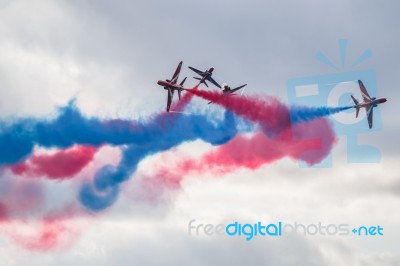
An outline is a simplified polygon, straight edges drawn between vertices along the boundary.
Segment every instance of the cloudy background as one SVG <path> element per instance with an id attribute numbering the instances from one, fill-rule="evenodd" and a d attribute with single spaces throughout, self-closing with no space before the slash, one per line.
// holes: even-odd
<path id="1" fill-rule="evenodd" d="M 126 193 L 112 209 L 86 222 L 80 235 L 70 247 L 46 253 L 26 250 L 4 238 L 0 242 L 0 260 L 2 265 L 170 265 L 379 265 L 399 265 L 400 213 L 399 144 L 397 134 L 399 130 L 399 96 L 398 75 L 400 68 L 399 4 L 395 1 L 375 2 L 353 1 L 211 1 L 15 1 L 0 0 L 0 118 L 31 116 L 40 117 L 53 115 L 57 107 L 65 105 L 74 97 L 80 110 L 90 116 L 132 118 L 148 115 L 164 108 L 165 96 L 155 82 L 169 77 L 180 60 L 185 61 L 182 75 L 193 75 L 186 68 L 189 64 L 204 69 L 212 65 L 216 68 L 216 79 L 236 85 L 249 83 L 246 93 L 272 95 L 286 101 L 286 81 L 291 78 L 366 69 L 376 70 L 379 95 L 389 97 L 389 102 L 381 107 L 383 130 L 359 136 L 362 141 L 378 148 L 382 155 L 381 163 L 372 164 L 347 164 L 346 159 L 346 138 L 342 136 L 333 151 L 333 167 L 321 169 L 300 169 L 297 163 L 286 159 L 254 171 L 243 170 L 217 179 L 189 177 L 181 189 L 158 203 L 136 200 L 130 189 L 135 179 L 125 184 Z M 280 238 L 258 238 L 248 242 L 241 238 L 207 237 L 188 236 L 187 227 L 190 219 L 195 219 L 200 223 L 226 223 L 234 220 L 249 221 L 278 221 L 310 223 L 346 223 L 357 225 L 380 225 L 385 228 L 383 237 L 318 237 L 291 235 Z M 334 70 L 314 59 L 316 52 L 321 51 L 340 66 L 338 39 L 348 39 L 348 61 L 353 62 L 364 50 L 371 49 L 374 55 L 356 68 L 346 64 L 343 69 Z M 207 144 L 197 142 L 188 144 L 180 149 L 205 149 Z"/>

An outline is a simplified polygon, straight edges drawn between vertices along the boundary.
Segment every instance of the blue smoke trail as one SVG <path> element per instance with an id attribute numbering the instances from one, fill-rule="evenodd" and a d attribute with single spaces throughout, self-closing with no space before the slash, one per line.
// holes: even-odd
<path id="1" fill-rule="evenodd" d="M 315 107 L 295 106 L 291 106 L 290 109 L 290 115 L 291 121 L 294 125 L 295 124 L 303 122 L 307 122 L 316 119 L 331 115 L 354 107 L 350 106 L 344 107 Z"/>
<path id="2" fill-rule="evenodd" d="M 22 120 L 17 123 L 10 125 L 4 123 L 0 124 L 0 167 L 5 164 L 10 164 L 18 162 L 25 159 L 33 150 L 33 146 L 34 133 L 31 129 L 31 120 Z"/>
<path id="3" fill-rule="evenodd" d="M 59 109 L 59 115 L 53 120 L 20 119 L 11 124 L 2 122 L 0 125 L 0 145 L 1 149 L 0 156 L 0 166 L 6 164 L 12 164 L 20 162 L 30 155 L 35 144 L 45 147 L 67 148 L 75 144 L 98 146 L 107 143 L 111 145 L 117 145 L 141 141 L 136 138 L 134 127 L 140 131 L 142 123 L 125 120 L 116 120 L 102 121 L 96 118 L 87 118 L 78 111 L 72 101 L 68 106 Z"/>
<path id="4" fill-rule="evenodd" d="M 57 117 L 51 120 L 23 119 L 10 123 L 0 122 L 0 166 L 20 162 L 28 157 L 32 152 L 34 145 L 46 147 L 66 148 L 75 144 L 98 146 L 105 144 L 117 146 L 122 145 L 122 157 L 118 166 L 106 165 L 97 171 L 92 182 L 83 183 L 79 192 L 79 200 L 88 210 L 99 211 L 111 206 L 116 200 L 119 194 L 120 184 L 128 179 L 135 172 L 140 161 L 147 156 L 170 149 L 184 142 L 200 139 L 213 145 L 221 145 L 227 142 L 237 134 L 237 122 L 233 113 L 225 111 L 223 119 L 212 122 L 209 116 L 199 115 L 163 114 L 141 121 L 134 121 L 117 119 L 111 120 L 101 120 L 97 118 L 88 118 L 81 114 L 72 101 L 68 106 L 60 109 Z M 290 109 L 291 118 L 293 123 L 305 122 L 333 114 L 352 107 L 340 107 L 334 108 L 324 107 L 312 108 L 295 106 Z"/>
<path id="5" fill-rule="evenodd" d="M 14 164 L 25 160 L 32 152 L 34 145 L 39 145 L 45 147 L 67 148 L 75 144 L 98 146 L 105 144 L 112 145 L 128 145 L 122 148 L 122 158 L 117 168 L 107 165 L 98 170 L 95 175 L 93 184 L 84 183 L 79 194 L 80 201 L 88 209 L 97 211 L 111 206 L 118 196 L 119 184 L 127 180 L 136 169 L 139 162 L 145 157 L 158 152 L 167 150 L 184 142 L 200 139 L 213 145 L 220 145 L 225 143 L 237 134 L 236 119 L 232 112 L 225 111 L 223 120 L 215 121 L 210 121 L 209 117 L 203 115 L 163 114 L 156 116 L 145 121 L 135 121 L 115 119 L 103 121 L 97 118 L 88 118 L 82 115 L 72 101 L 69 105 L 59 110 L 59 114 L 54 120 L 21 119 L 11 124 L 0 123 L 0 165 Z"/>
<path id="6" fill-rule="evenodd" d="M 182 115 L 165 117 L 162 121 L 155 121 L 146 125 L 146 130 L 137 136 L 144 141 L 143 142 L 131 144 L 122 150 L 122 160 L 116 168 L 110 165 L 105 166 L 98 170 L 95 176 L 93 184 L 86 183 L 82 186 L 79 197 L 82 204 L 90 210 L 99 211 L 111 206 L 117 198 L 120 184 L 125 181 L 135 172 L 139 162 L 144 158 L 155 153 L 165 151 L 185 141 L 190 141 L 200 139 L 213 145 L 220 145 L 225 143 L 235 136 L 237 133 L 235 117 L 231 112 L 226 111 L 224 115 L 224 119 L 217 124 L 210 123 L 206 116 L 194 115 L 188 116 Z"/>

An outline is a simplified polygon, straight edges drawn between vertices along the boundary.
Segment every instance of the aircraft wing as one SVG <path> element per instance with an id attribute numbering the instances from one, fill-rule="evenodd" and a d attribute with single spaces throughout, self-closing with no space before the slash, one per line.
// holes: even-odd
<path id="1" fill-rule="evenodd" d="M 174 73 L 172 78 L 171 81 L 172 83 L 176 83 L 178 79 L 179 75 L 183 62 L 181 61 L 176 69 L 175 73 Z"/>
<path id="2" fill-rule="evenodd" d="M 212 83 L 219 88 L 221 88 L 221 87 L 210 75 L 208 79 L 208 80 Z"/>
<path id="3" fill-rule="evenodd" d="M 371 101 L 371 97 L 369 96 L 368 92 L 365 87 L 361 80 L 358 80 L 359 86 L 362 93 L 362 94 L 364 101 L 365 102 L 369 102 Z"/>
<path id="4" fill-rule="evenodd" d="M 196 73 L 202 76 L 204 75 L 204 72 L 201 71 L 197 69 L 190 66 L 188 68 L 195 72 Z"/>
<path id="5" fill-rule="evenodd" d="M 248 84 L 243 84 L 245 85 L 242 85 L 238 87 L 231 90 L 230 93 L 234 93 L 234 92 L 239 90 L 246 86 Z"/>
<path id="6" fill-rule="evenodd" d="M 373 108 L 375 107 L 369 106 L 371 107 L 367 107 L 367 117 L 370 130 L 371 129 L 373 125 Z"/>
<path id="7" fill-rule="evenodd" d="M 167 104 L 167 112 L 169 112 L 171 106 L 173 94 L 173 89 L 172 91 L 169 87 L 168 89 Z"/>

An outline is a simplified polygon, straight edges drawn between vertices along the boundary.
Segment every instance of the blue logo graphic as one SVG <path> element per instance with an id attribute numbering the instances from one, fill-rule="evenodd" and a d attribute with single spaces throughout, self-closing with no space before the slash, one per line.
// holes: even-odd
<path id="1" fill-rule="evenodd" d="M 358 228 L 354 228 L 352 231 L 354 235 L 363 236 L 383 236 L 383 227 L 382 227 L 379 225 L 375 226 L 368 226 L 370 227 L 365 226 L 361 226 Z"/>
<path id="2" fill-rule="evenodd" d="M 225 231 L 228 236 L 239 236 L 243 235 L 245 236 L 247 241 L 251 240 L 253 237 L 258 235 L 263 236 L 281 236 L 282 234 L 282 222 L 280 222 L 276 224 L 272 223 L 265 225 L 259 221 L 258 223 L 254 224 L 250 224 L 248 223 L 244 224 L 238 223 L 236 220 L 235 222 L 230 224 L 225 227 Z"/>
<path id="3" fill-rule="evenodd" d="M 335 73 L 329 74 L 296 78 L 287 80 L 287 90 L 288 100 L 290 105 L 341 107 L 355 105 L 350 96 L 352 95 L 357 99 L 362 101 L 362 95 L 358 84 L 358 80 L 362 80 L 371 97 L 379 97 L 375 71 L 370 69 L 366 70 L 351 71 L 341 72 L 338 66 L 331 61 L 327 56 L 320 52 L 316 53 L 316 59 L 335 70 Z M 338 136 L 345 136 L 347 139 L 347 163 L 378 163 L 381 159 L 381 153 L 377 148 L 361 142 L 359 137 L 366 133 L 376 132 L 382 129 L 382 122 L 379 108 L 374 108 L 373 119 L 373 127 L 369 130 L 365 108 L 361 109 L 358 118 L 356 118 L 355 109 L 351 108 L 346 111 L 335 114 L 331 116 L 335 131 Z M 341 65 L 342 69 L 346 65 L 347 49 L 348 40 L 342 39 L 339 42 Z M 350 66 L 354 67 L 358 66 L 367 59 L 372 56 L 372 52 L 369 48 L 359 56 Z M 324 161 L 318 164 L 312 167 L 332 167 L 332 157 L 330 154 Z M 293 137 L 302 140 L 305 136 L 296 136 L 296 132 L 293 132 Z M 305 163 L 300 162 L 300 167 L 308 167 Z"/>

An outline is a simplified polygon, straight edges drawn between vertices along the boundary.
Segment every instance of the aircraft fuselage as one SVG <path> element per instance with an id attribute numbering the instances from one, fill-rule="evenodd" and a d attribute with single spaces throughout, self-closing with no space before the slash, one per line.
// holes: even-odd
<path id="1" fill-rule="evenodd" d="M 163 86 L 166 90 L 167 88 L 181 90 L 184 88 L 182 86 L 176 83 L 172 83 L 164 80 L 160 80 L 156 83 L 161 86 Z"/>
<path id="2" fill-rule="evenodd" d="M 231 87 L 225 84 L 224 83 L 222 92 L 225 93 L 230 93 L 231 91 Z"/>
<path id="3" fill-rule="evenodd" d="M 358 107 L 360 108 L 365 107 L 372 106 L 376 107 L 378 105 L 382 103 L 385 103 L 387 100 L 387 98 L 378 98 L 380 99 L 375 99 L 369 102 L 364 102 L 357 104 L 359 105 L 354 106 L 355 108 Z"/>
<path id="4" fill-rule="evenodd" d="M 212 66 L 210 69 L 205 71 L 203 76 L 200 82 L 201 83 L 202 83 L 207 80 L 208 80 L 208 78 L 212 76 L 212 73 L 214 69 Z"/>

